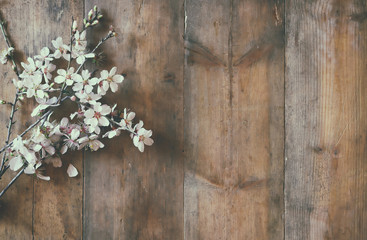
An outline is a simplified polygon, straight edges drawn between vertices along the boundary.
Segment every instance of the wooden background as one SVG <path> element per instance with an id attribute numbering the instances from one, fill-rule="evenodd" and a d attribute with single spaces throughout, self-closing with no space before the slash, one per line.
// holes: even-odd
<path id="1" fill-rule="evenodd" d="M 105 16 L 102 26 L 96 29 L 91 45 L 95 44 L 106 32 L 109 25 L 113 24 L 120 35 L 102 47 L 108 59 L 102 67 L 109 68 L 114 65 L 127 76 L 120 91 L 107 100 L 134 109 L 139 119 L 143 119 L 147 128 L 153 129 L 155 144 L 142 154 L 135 148 L 127 135 L 106 142 L 106 148 L 96 153 L 86 152 L 66 155 L 63 169 L 47 169 L 53 180 L 47 182 L 28 176 L 22 176 L 0 201 L 0 239 L 231 239 L 321 239 L 360 240 L 367 239 L 367 2 L 362 0 L 121 0 L 63 0 L 1 0 L 0 5 L 20 60 L 38 53 L 42 46 L 51 46 L 51 40 L 59 36 L 67 37 L 72 14 L 80 20 L 95 4 L 101 7 Z M 14 90 L 9 81 L 13 75 L 9 66 L 1 66 L 1 98 L 11 100 Z M 34 120 L 29 117 L 30 106 L 17 115 L 20 131 Z M 65 173 L 67 162 L 72 160 L 82 174 L 70 180 Z M 0 114 L 1 123 L 6 123 L 8 111 L 5 107 Z M 16 173 L 11 173 L 1 180 L 0 187 Z M 4 138 L 6 129 L 1 127 L 0 134 Z"/>

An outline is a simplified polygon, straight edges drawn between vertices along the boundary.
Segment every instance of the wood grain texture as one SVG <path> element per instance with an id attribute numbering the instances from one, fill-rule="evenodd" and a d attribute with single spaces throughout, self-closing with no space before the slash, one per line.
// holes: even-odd
<path id="1" fill-rule="evenodd" d="M 4 18 L 8 23 L 8 32 L 13 43 L 17 51 L 15 55 L 17 62 L 26 60 L 26 56 L 38 54 L 40 47 L 45 45 L 47 41 L 47 34 L 41 34 L 39 25 L 41 17 L 47 19 L 47 15 L 40 15 L 35 6 L 35 1 L 1 1 L 0 6 Z M 17 180 L 16 185 L 7 192 L 0 201 L 0 239 L 31 239 L 33 231 L 33 191 L 34 189 L 32 176 L 23 175 Z M 0 66 L 1 76 L 1 98 L 8 101 L 13 101 L 15 94 L 15 90 L 11 80 L 16 77 L 9 64 Z M 30 119 L 30 111 L 32 106 L 25 104 L 15 115 L 16 123 L 11 140 L 18 133 L 24 130 L 26 126 L 32 123 L 32 119 Z M 1 136 L 1 144 L 6 140 L 7 130 L 4 126 L 8 124 L 10 109 L 6 109 L 6 106 L 1 106 L 1 121 L 2 127 L 0 128 Z M 0 182 L 1 189 L 3 189 L 6 185 L 17 173 L 9 171 L 3 177 Z M 2 36 L 0 42 L 1 49 L 6 48 Z"/>
<path id="2" fill-rule="evenodd" d="M 33 235 L 34 239 L 80 239 L 82 235 L 83 179 L 80 174 L 75 178 L 69 178 L 66 172 L 68 165 L 71 160 L 80 173 L 83 173 L 82 163 L 83 157 L 82 152 L 71 152 L 62 157 L 63 162 L 63 166 L 60 168 L 47 167 L 46 172 L 51 178 L 50 183 L 36 178 L 34 182 L 33 219 Z M 42 37 L 42 41 L 36 45 L 36 51 L 44 46 L 52 47 L 51 40 L 55 39 L 59 36 L 63 37 L 64 42 L 68 42 L 70 38 L 70 29 L 72 16 L 81 23 L 83 16 L 83 3 L 80 1 L 68 1 L 64 0 L 52 1 L 43 0 L 33 2 L 32 9 L 36 18 L 36 22 L 33 28 L 35 34 Z M 68 113 L 63 107 L 62 113 Z M 54 115 L 59 119 L 62 117 Z"/>
<path id="3" fill-rule="evenodd" d="M 77 179 L 69 179 L 66 173 L 67 161 L 61 169 L 48 168 L 47 173 L 53 177 L 49 183 L 26 175 L 22 176 L 2 199 L 1 220 L 0 239 L 28 239 L 32 238 L 39 239 L 76 239 L 81 237 L 82 227 L 82 178 Z M 17 61 L 25 61 L 26 57 L 38 54 L 40 49 L 45 46 L 51 47 L 51 41 L 59 36 L 69 39 L 69 27 L 59 27 L 71 25 L 71 15 L 83 17 L 83 4 L 65 1 L 14 1 L 10 3 L 3 3 L 1 9 L 5 14 L 5 18 L 9 23 L 9 34 L 17 48 Z M 30 113 L 33 108 L 33 104 L 25 104 L 15 117 L 18 122 L 19 132 L 36 120 L 30 117 Z M 12 83 L 4 86 L 1 96 L 6 98 L 13 98 L 15 91 Z M 77 161 L 75 165 L 82 171 L 82 153 L 68 156 Z M 9 66 L 4 66 L 4 81 L 9 81 L 9 77 L 14 77 Z M 7 173 L 1 187 L 15 175 Z M 3 112 L 4 116 L 3 123 L 7 122 L 8 112 Z M 5 137 L 6 131 L 1 135 Z"/>
<path id="4" fill-rule="evenodd" d="M 105 15 L 104 30 L 99 28 L 101 36 L 105 34 L 109 24 L 113 24 L 119 36 L 105 45 L 102 50 L 111 61 L 104 64 L 104 68 L 118 67 L 118 72 L 126 74 L 126 78 L 119 91 L 105 101 L 116 102 L 120 108 L 127 107 L 136 112 L 137 118 L 144 120 L 145 127 L 153 130 L 154 147 L 147 147 L 144 153 L 140 153 L 133 145 L 132 141 L 126 133 L 112 141 L 106 141 L 106 149 L 96 153 L 86 153 L 85 164 L 85 194 L 84 235 L 85 239 L 183 239 L 183 120 L 183 14 L 183 1 L 164 0 L 142 1 L 129 1 L 87 1 L 85 7 L 87 12 L 95 4 L 101 7 Z"/>
<path id="5" fill-rule="evenodd" d="M 286 50 L 286 129 L 285 198 L 285 239 L 367 239 L 367 211 L 366 184 L 367 180 L 366 117 L 367 99 L 366 76 L 366 56 L 367 24 L 365 20 L 366 2 L 353 0 L 337 1 L 298 1 L 288 0 L 287 5 L 286 34 L 287 41 Z"/>
<path id="6" fill-rule="evenodd" d="M 155 144 L 142 154 L 134 146 L 127 133 L 112 140 L 104 140 L 106 148 L 95 153 L 86 152 L 65 156 L 63 169 L 46 169 L 52 178 L 51 182 L 43 182 L 29 176 L 22 176 L 0 200 L 0 239 L 254 239 L 346 239 L 356 240 L 367 239 L 367 66 L 367 3 L 361 0 L 314 0 L 310 1 L 280 0 L 129 0 L 25 1 L 0 1 L 1 10 L 8 21 L 9 32 L 18 51 L 15 56 L 22 61 L 36 53 L 58 35 L 68 38 L 71 15 L 80 16 L 97 4 L 102 9 L 104 19 L 91 36 L 90 46 L 94 46 L 107 32 L 109 25 L 113 25 L 119 34 L 117 38 L 109 40 L 101 49 L 106 57 L 100 68 L 108 69 L 115 65 L 126 77 L 118 92 L 102 100 L 135 111 L 148 129 L 153 129 Z M 0 97 L 11 101 L 15 92 L 9 80 L 14 76 L 9 66 L 0 65 L 1 80 Z M 32 102 L 17 113 L 18 125 L 14 132 L 19 132 L 32 122 L 30 116 Z M 80 177 L 69 179 L 64 171 L 71 159 L 80 172 Z M 0 123 L 7 123 L 9 108 L 0 110 Z M 8 172 L 0 182 L 0 188 L 16 174 Z M 6 128 L 0 128 L 1 141 L 5 140 Z M 0 39 L 0 49 L 6 45 Z"/>
<path id="7" fill-rule="evenodd" d="M 185 239 L 270 239 L 283 239 L 283 191 L 284 83 L 283 5 L 275 1 L 209 1 L 205 0 L 197 1 L 187 0 L 186 5 L 187 16 L 185 38 L 186 57 L 185 78 L 185 183 L 184 187 L 185 209 Z"/>

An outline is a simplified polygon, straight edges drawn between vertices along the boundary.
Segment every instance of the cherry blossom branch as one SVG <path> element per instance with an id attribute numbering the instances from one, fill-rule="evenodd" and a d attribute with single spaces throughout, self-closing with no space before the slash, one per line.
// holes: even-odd
<path id="1" fill-rule="evenodd" d="M 105 146 L 99 139 L 107 137 L 112 138 L 119 135 L 124 130 L 129 132 L 135 146 L 140 152 L 144 152 L 144 145 L 149 146 L 153 144 L 152 131 L 143 128 L 143 120 L 133 125 L 135 113 L 125 108 L 123 111 L 115 110 L 116 104 L 112 107 L 99 101 L 109 90 L 114 93 L 118 90 L 117 84 L 122 83 L 124 79 L 122 75 L 116 74 L 117 68 L 113 67 L 110 71 L 106 70 L 100 70 L 100 78 L 94 75 L 95 71 L 91 72 L 83 67 L 88 58 L 96 58 L 96 50 L 108 39 L 117 35 L 111 26 L 107 35 L 101 39 L 91 51 L 87 52 L 86 29 L 97 25 L 102 15 L 95 6 L 84 20 L 83 31 L 78 31 L 77 22 L 72 18 L 70 38 L 70 45 L 66 45 L 60 36 L 51 42 L 55 50 L 53 52 L 47 47 L 42 48 L 39 55 L 27 59 L 29 63 L 21 63 L 23 70 L 20 75 L 12 54 L 13 49 L 7 36 L 4 25 L 0 15 L 2 33 L 9 48 L 1 52 L 0 59 L 1 63 L 5 64 L 7 60 L 11 60 L 18 79 L 13 81 L 17 91 L 14 102 L 0 101 L 0 104 L 9 104 L 12 109 L 5 146 L 0 151 L 3 156 L 0 168 L 0 178 L 9 168 L 13 171 L 19 171 L 0 194 L 0 198 L 14 182 L 18 179 L 21 174 L 36 174 L 38 178 L 48 181 L 50 177 L 42 174 L 40 167 L 44 164 L 51 164 L 55 167 L 62 167 L 61 155 L 71 150 L 89 149 L 94 152 Z M 34 98 L 38 104 L 30 116 L 41 116 L 19 135 L 10 142 L 11 130 L 14 123 L 14 115 L 17 110 L 17 102 L 23 95 L 29 98 Z M 78 111 L 71 114 L 70 118 L 66 116 L 59 121 L 50 121 L 50 115 L 67 99 L 74 101 L 79 107 Z M 66 172 L 70 177 L 78 176 L 78 171 L 70 162 Z M 66 69 L 57 62 L 51 63 L 56 59 L 62 58 L 68 61 Z M 71 122 L 75 116 L 83 121 Z M 74 71 L 73 60 L 77 60 L 76 71 Z M 22 138 L 32 130 L 29 139 Z M 57 69 L 58 77 L 50 74 Z M 60 84 L 54 89 L 54 84 Z"/>
<path id="2" fill-rule="evenodd" d="M 47 112 L 35 122 L 31 125 L 24 131 L 18 136 L 22 137 L 35 127 L 43 120 L 47 119 L 48 116 L 54 112 L 54 110 L 50 110 Z M 4 147 L 0 149 L 0 153 L 4 152 L 7 149 L 13 145 L 14 139 L 9 143 L 7 143 Z M 0 180 L 2 176 L 7 170 L 8 170 L 9 166 L 4 166 L 0 171 Z M 69 96 L 65 96 L 60 102 L 62 102 L 69 98 Z M 49 106 L 52 107 L 56 107 L 60 105 L 58 103 L 57 105 Z M 6 156 L 5 152 L 3 156 Z M 5 157 L 4 159 L 4 164 L 5 162 Z"/>
<path id="3" fill-rule="evenodd" d="M 35 122 L 31 125 L 24 131 L 18 136 L 22 137 L 26 134 L 36 126 L 44 119 L 48 117 L 50 114 L 54 112 L 54 110 L 49 110 L 41 117 Z M 7 144 L 2 148 L 0 149 L 0 153 L 4 152 L 4 151 L 12 145 L 14 141 L 14 138 L 12 141 Z M 64 101 L 69 98 L 71 97 L 67 96 L 60 101 L 60 103 Z M 49 106 L 51 107 L 56 107 L 60 105 L 58 104 L 54 105 Z"/>
<path id="4" fill-rule="evenodd" d="M 12 131 L 12 127 L 15 122 L 14 121 L 14 115 L 17 110 L 17 106 L 16 105 L 18 100 L 19 94 L 19 89 L 17 89 L 14 100 L 12 104 L 12 107 L 10 115 L 9 122 L 7 128 L 8 128 L 7 137 L 5 143 L 6 144 L 8 144 Z M 4 21 L 2 18 L 1 12 L 0 15 L 0 25 L 3 37 L 9 49 L 10 48 L 12 47 L 4 26 Z M 13 54 L 10 54 L 9 57 L 12 63 L 12 68 L 16 75 L 17 75 L 18 79 L 20 79 L 18 69 L 13 57 Z M 2 159 L 0 167 L 0 172 L 2 172 L 4 166 L 6 155 L 4 152 Z"/>
<path id="5" fill-rule="evenodd" d="M 10 129 L 11 131 L 11 126 L 14 124 L 13 119 L 15 111 L 16 111 L 15 106 L 16 102 L 17 101 L 13 101 L 15 102 L 12 106 L 12 111 L 10 119 L 11 120 L 9 124 L 8 131 L 8 136 L 6 141 L 6 145 L 1 149 L 0 148 L 0 153 L 2 153 L 3 152 L 12 145 L 13 141 L 9 143 L 10 136 L 11 134 Z M 41 121 L 46 119 L 48 115 L 54 112 L 50 110 L 50 111 L 45 114 L 39 119 L 25 130 L 22 134 L 18 135 L 21 137 L 23 136 L 40 123 Z M 109 31 L 109 33 L 103 38 L 102 38 L 92 51 L 89 53 L 94 53 L 104 42 L 113 37 L 114 37 L 115 33 L 113 31 Z M 6 155 L 6 153 L 4 153 L 3 156 L 0 169 L 0 180 L 6 169 L 3 173 L 3 168 L 5 163 Z M 60 91 L 57 102 L 59 104 L 61 101 L 62 95 L 66 87 L 66 84 L 64 83 Z M 85 62 L 83 62 L 79 67 L 76 72 L 77 74 L 83 66 Z M 16 95 L 16 100 L 18 100 L 18 91 Z M 73 34 L 70 41 L 74 41 L 72 40 L 73 36 Z M 69 64 L 71 60 L 71 53 L 70 55 L 70 59 Z M 72 42 L 71 43 L 70 45 L 72 45 Z M 73 28 L 72 26 L 71 29 Z"/>

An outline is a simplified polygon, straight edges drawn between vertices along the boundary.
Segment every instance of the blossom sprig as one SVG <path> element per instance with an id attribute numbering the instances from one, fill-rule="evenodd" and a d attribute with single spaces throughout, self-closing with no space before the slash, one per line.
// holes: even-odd
<path id="1" fill-rule="evenodd" d="M 103 16 L 99 10 L 97 6 L 93 6 L 95 7 L 89 11 L 87 17 L 88 18 L 83 19 L 84 28 L 86 28 L 94 26 L 98 24 L 100 20 Z"/>
<path id="2" fill-rule="evenodd" d="M 133 124 L 136 114 L 126 108 L 122 110 L 117 110 L 117 104 L 111 105 L 102 102 L 104 95 L 117 92 L 120 84 L 124 82 L 124 77 L 117 72 L 117 66 L 107 70 L 97 70 L 90 71 L 84 68 L 85 62 L 89 59 L 94 59 L 97 54 L 97 50 L 105 41 L 117 35 L 112 26 L 105 37 L 101 39 L 92 50 L 88 49 L 86 29 L 98 24 L 103 16 L 96 6 L 88 13 L 87 18 L 83 20 L 83 29 L 79 31 L 77 21 L 72 19 L 69 43 L 65 42 L 61 36 L 52 40 L 52 47 L 43 47 L 35 57 L 28 57 L 26 62 L 21 63 L 22 70 L 20 73 L 11 55 L 14 50 L 10 45 L 2 24 L 3 35 L 8 45 L 8 50 L 0 55 L 0 60 L 4 65 L 9 59 L 14 64 L 13 68 L 18 78 L 12 80 L 17 92 L 14 102 L 10 104 L 12 108 L 8 129 L 8 135 L 4 147 L 0 149 L 0 153 L 3 153 L 3 159 L 0 169 L 0 178 L 8 168 L 19 172 L 15 179 L 22 173 L 35 174 L 38 178 L 50 181 L 50 177 L 45 175 L 43 166 L 47 164 L 60 168 L 63 164 L 61 157 L 69 151 L 86 149 L 96 151 L 104 147 L 101 138 L 112 138 L 120 135 L 122 131 L 127 131 L 133 140 L 133 144 L 143 153 L 145 144 L 149 146 L 153 144 L 152 131 L 143 128 L 143 121 Z M 11 128 L 14 123 L 13 118 L 16 111 L 19 107 L 17 103 L 19 99 L 33 98 L 37 103 L 30 116 L 40 118 L 14 139 L 10 142 Z M 77 110 L 68 116 L 64 116 L 60 121 L 51 120 L 52 113 L 65 101 L 70 101 L 74 103 Z M 67 169 L 67 174 L 71 177 L 77 176 L 78 172 L 71 162 Z M 0 197 L 13 182 L 13 181 L 0 193 Z M 3 99 L 2 104 L 9 103 Z M 30 137 L 24 136 L 30 132 Z M 66 60 L 67 67 L 63 64 Z"/>

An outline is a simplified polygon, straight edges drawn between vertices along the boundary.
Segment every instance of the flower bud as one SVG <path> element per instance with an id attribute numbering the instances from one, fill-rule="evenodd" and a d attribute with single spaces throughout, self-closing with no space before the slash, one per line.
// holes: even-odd
<path id="1" fill-rule="evenodd" d="M 96 5 L 95 5 L 93 9 L 96 13 L 98 9 Z"/>
<path id="2" fill-rule="evenodd" d="M 87 24 L 87 20 L 85 19 L 83 19 L 83 24 L 86 25 Z"/>
<path id="3" fill-rule="evenodd" d="M 76 96 L 72 96 L 70 99 L 71 101 L 75 101 L 76 100 Z"/>
<path id="4" fill-rule="evenodd" d="M 89 22 L 85 24 L 85 28 L 86 28 L 90 27 L 90 23 Z"/>
<path id="5" fill-rule="evenodd" d="M 93 9 L 91 9 L 88 14 L 88 19 L 91 20 L 94 12 L 93 13 Z"/>
<path id="6" fill-rule="evenodd" d="M 98 14 L 97 19 L 100 19 L 104 16 L 102 14 Z"/>
<path id="7" fill-rule="evenodd" d="M 2 100 L 0 100 L 0 104 L 6 104 L 6 101 Z"/>
<path id="8" fill-rule="evenodd" d="M 94 22 L 90 25 L 93 26 L 94 26 L 98 24 L 99 22 L 100 21 L 97 20 L 93 21 Z"/>
<path id="9" fill-rule="evenodd" d="M 77 22 L 78 21 L 74 20 L 72 26 L 72 31 L 74 31 L 74 33 L 77 29 Z"/>

